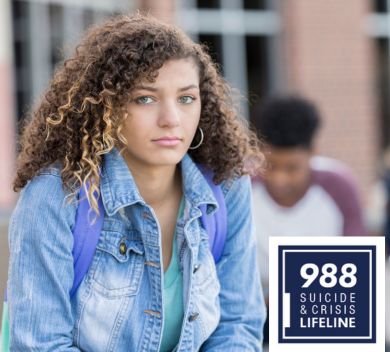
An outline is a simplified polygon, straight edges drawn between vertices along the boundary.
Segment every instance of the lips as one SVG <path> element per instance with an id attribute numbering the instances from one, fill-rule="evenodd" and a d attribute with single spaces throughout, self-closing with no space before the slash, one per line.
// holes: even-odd
<path id="1" fill-rule="evenodd" d="M 180 140 L 180 138 L 178 137 L 163 137 L 161 138 L 153 140 L 156 141 L 162 141 L 164 140 L 169 141 Z"/>
<path id="2" fill-rule="evenodd" d="M 166 136 L 156 140 L 153 140 L 152 142 L 162 147 L 174 147 L 179 145 L 182 140 L 180 138 L 176 137 L 171 137 Z"/>

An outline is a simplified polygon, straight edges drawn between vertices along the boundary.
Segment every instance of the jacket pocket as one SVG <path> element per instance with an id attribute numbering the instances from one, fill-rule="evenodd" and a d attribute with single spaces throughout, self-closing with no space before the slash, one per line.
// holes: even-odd
<path id="1" fill-rule="evenodd" d="M 96 249 L 97 263 L 92 278 L 93 285 L 100 293 L 108 298 L 136 295 L 139 289 L 140 283 L 144 268 L 144 248 L 140 239 L 135 239 L 131 231 L 124 229 L 120 231 L 116 230 L 103 230 Z"/>

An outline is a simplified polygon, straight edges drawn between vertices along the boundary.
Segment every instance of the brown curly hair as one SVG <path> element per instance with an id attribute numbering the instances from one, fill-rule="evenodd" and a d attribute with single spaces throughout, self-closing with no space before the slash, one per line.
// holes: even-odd
<path id="1" fill-rule="evenodd" d="M 245 174 L 254 174 L 262 170 L 264 157 L 261 150 L 261 144 L 249 122 L 240 116 L 235 92 L 223 78 L 217 65 L 212 60 L 205 45 L 195 43 L 181 30 L 173 25 L 163 23 L 149 15 L 139 13 L 112 17 L 103 24 L 90 27 L 72 57 L 58 66 L 45 94 L 22 127 L 16 175 L 13 184 L 14 192 L 19 191 L 43 168 L 57 162 L 61 162 L 61 175 L 64 190 L 75 192 L 85 182 L 92 184 L 87 194 L 93 208 L 98 213 L 97 200 L 99 196 L 99 171 L 103 154 L 108 153 L 114 146 L 120 148 L 126 145 L 126 141 L 121 133 L 124 107 L 134 86 L 143 79 L 153 82 L 157 76 L 157 72 L 167 60 L 193 58 L 199 67 L 201 110 L 199 126 L 206 132 L 201 147 L 188 151 L 195 162 L 202 163 L 214 172 L 214 181 L 217 185 L 224 180 Z"/>

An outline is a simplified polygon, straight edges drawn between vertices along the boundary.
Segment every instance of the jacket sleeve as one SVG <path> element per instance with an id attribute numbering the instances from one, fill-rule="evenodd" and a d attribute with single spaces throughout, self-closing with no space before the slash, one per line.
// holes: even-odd
<path id="1" fill-rule="evenodd" d="M 220 294 L 221 318 L 219 324 L 214 332 L 202 346 L 201 351 L 225 352 L 236 351 L 262 351 L 263 327 L 266 316 L 266 311 L 258 269 L 255 231 L 252 214 L 251 187 L 249 176 L 245 175 L 234 181 L 226 195 L 227 217 L 227 237 L 222 257 L 217 266 L 217 271 L 221 287 Z"/>
<path id="2" fill-rule="evenodd" d="M 66 204 L 61 178 L 57 175 L 47 174 L 41 174 L 30 181 L 21 192 L 19 199 L 11 216 L 9 231 L 9 241 L 10 253 L 8 278 L 8 298 L 10 329 L 10 351 L 65 351 L 79 351 L 72 343 L 73 320 L 69 293 L 73 283 L 73 258 L 72 254 L 73 238 L 71 227 L 74 223 L 75 211 L 75 206 Z"/>

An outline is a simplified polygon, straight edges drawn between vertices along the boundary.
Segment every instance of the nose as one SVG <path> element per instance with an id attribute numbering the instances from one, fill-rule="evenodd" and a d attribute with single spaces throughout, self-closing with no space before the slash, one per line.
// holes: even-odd
<path id="1" fill-rule="evenodd" d="M 173 101 L 165 101 L 161 106 L 159 113 L 158 123 L 159 127 L 173 127 L 179 125 L 180 119 L 180 115 L 179 108 L 175 102 Z"/>

